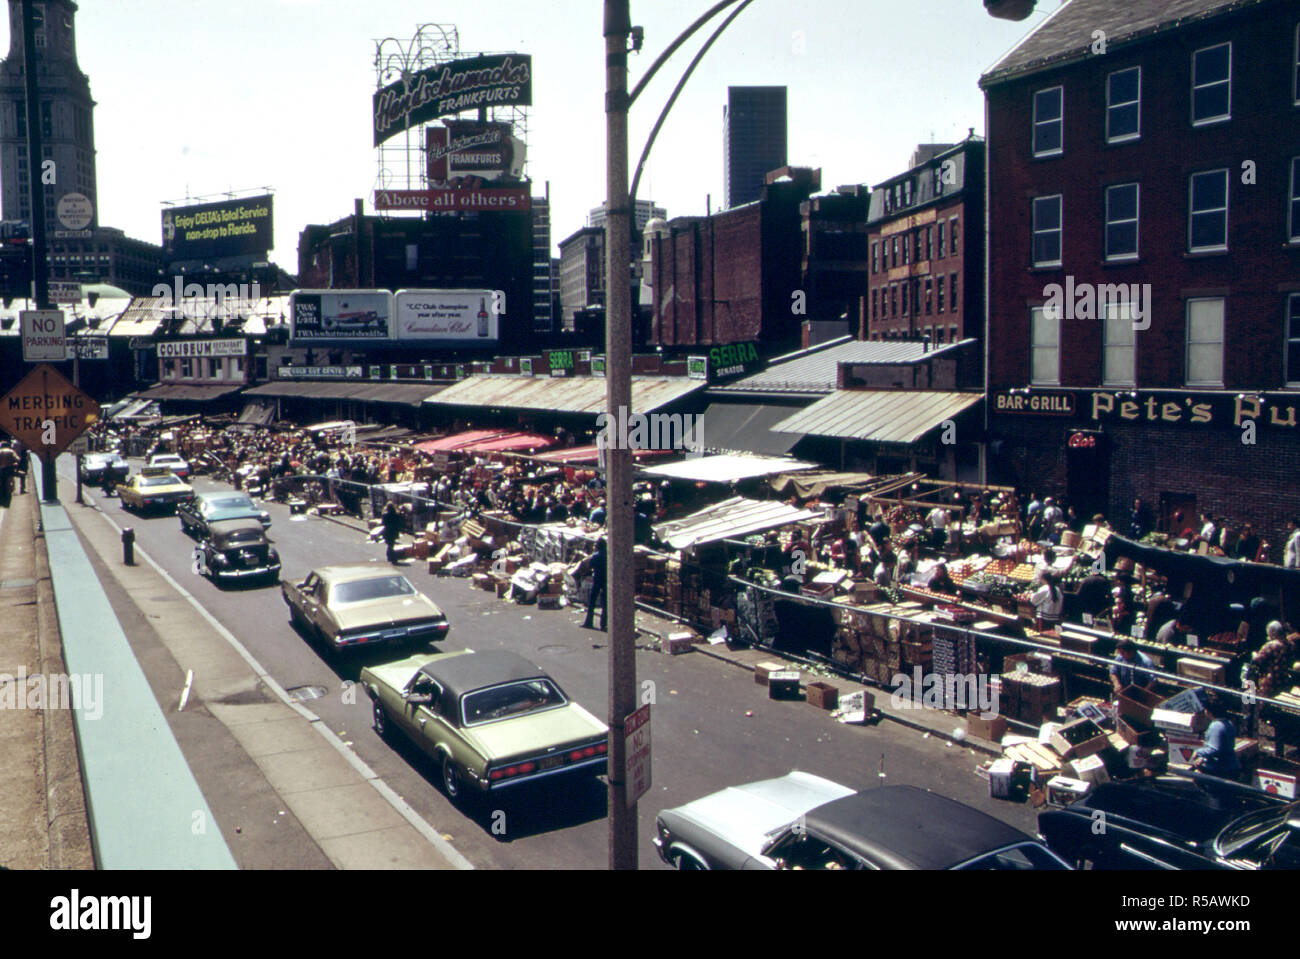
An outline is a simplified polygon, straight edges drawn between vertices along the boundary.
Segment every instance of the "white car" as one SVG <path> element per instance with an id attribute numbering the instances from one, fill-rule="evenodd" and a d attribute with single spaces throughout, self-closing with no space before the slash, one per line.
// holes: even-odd
<path id="1" fill-rule="evenodd" d="M 190 467 L 187 461 L 177 454 L 157 454 L 150 458 L 147 465 L 151 467 L 160 467 L 168 469 L 182 479 L 188 479 L 190 472 Z"/>

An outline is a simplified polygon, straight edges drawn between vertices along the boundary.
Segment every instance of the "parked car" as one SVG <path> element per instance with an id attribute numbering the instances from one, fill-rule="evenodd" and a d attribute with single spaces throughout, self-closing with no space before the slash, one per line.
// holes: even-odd
<path id="1" fill-rule="evenodd" d="M 209 492 L 195 495 L 191 501 L 178 506 L 177 513 L 183 532 L 200 537 L 206 536 L 210 522 L 249 518 L 258 520 L 264 528 L 270 526 L 271 518 L 268 512 L 257 507 L 245 492 Z"/>
<path id="2" fill-rule="evenodd" d="M 441 609 L 421 593 L 401 574 L 369 564 L 320 567 L 298 582 L 281 580 L 282 595 L 289 607 L 292 621 L 307 633 L 337 649 L 419 640 L 439 641 L 448 634 L 449 624 Z"/>
<path id="3" fill-rule="evenodd" d="M 190 464 L 178 454 L 160 453 L 149 458 L 147 466 L 152 467 L 163 467 L 170 470 L 182 479 L 187 479 L 190 474 Z"/>
<path id="4" fill-rule="evenodd" d="M 280 558 L 267 536 L 265 529 L 257 518 L 245 518 L 213 520 L 207 526 L 204 538 L 195 555 L 198 571 L 219 585 L 230 582 L 242 582 L 260 580 L 277 581 L 281 570 Z"/>
<path id="5" fill-rule="evenodd" d="M 1039 813 L 1038 832 L 1051 849 L 1070 862 L 1099 869 L 1246 869 L 1300 869 L 1300 801 L 1288 801 L 1245 786 L 1202 775 L 1170 775 L 1150 779 L 1098 785 L 1091 794 L 1068 806 Z"/>
<path id="6" fill-rule="evenodd" d="M 927 790 L 905 785 L 874 788 L 860 792 L 808 773 L 796 771 L 784 777 L 732 787 L 659 814 L 653 842 L 662 860 L 680 869 L 783 869 L 1062 870 L 1070 867 L 1031 836 L 979 810 Z"/>
<path id="7" fill-rule="evenodd" d="M 85 455 L 82 459 L 80 470 L 82 482 L 93 485 L 103 485 L 107 480 L 111 487 L 127 480 L 130 470 L 128 462 L 117 452 L 98 452 Z"/>
<path id="8" fill-rule="evenodd" d="M 173 510 L 194 495 L 193 488 L 165 467 L 145 467 L 139 472 L 129 477 L 125 483 L 118 485 L 117 490 L 123 509 L 145 512 L 153 510 Z"/>
<path id="9" fill-rule="evenodd" d="M 444 790 L 450 799 L 461 800 L 468 791 L 485 794 L 564 774 L 600 775 L 606 771 L 608 727 L 568 697 L 550 676 L 518 654 L 503 650 L 478 653 L 466 651 L 414 657 L 363 669 L 359 678 L 373 701 L 374 728 L 387 739 L 400 730 L 441 765 Z"/>

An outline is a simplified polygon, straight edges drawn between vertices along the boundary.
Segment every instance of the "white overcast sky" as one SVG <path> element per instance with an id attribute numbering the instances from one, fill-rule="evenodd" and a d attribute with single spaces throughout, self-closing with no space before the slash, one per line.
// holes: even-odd
<path id="1" fill-rule="evenodd" d="M 554 243 L 584 225 L 587 211 L 604 200 L 604 147 L 602 2 L 590 0 L 79 0 L 77 52 L 94 97 L 100 223 L 158 243 L 161 201 L 269 186 L 274 189 L 275 262 L 295 274 L 299 231 L 308 223 L 326 223 L 349 214 L 357 197 L 371 213 L 378 161 L 370 140 L 376 38 L 409 38 L 421 22 L 456 25 L 463 54 L 511 51 L 532 54 L 534 74 L 527 171 L 539 194 L 550 181 Z M 666 207 L 670 216 L 702 214 L 709 194 L 716 209 L 722 202 L 722 112 L 728 85 L 775 84 L 789 87 L 789 162 L 822 168 L 824 190 L 845 183 L 876 183 L 902 170 L 917 142 L 960 140 L 970 127 L 983 134 L 983 101 L 977 77 L 1060 5 L 1058 0 L 1041 0 L 1033 18 L 1020 24 L 989 18 L 979 0 L 755 0 L 715 44 L 690 81 L 660 135 L 639 195 Z M 632 82 L 712 0 L 632 0 L 633 22 L 645 28 L 645 52 L 631 58 Z M 634 108 L 630 130 L 633 164 L 663 103 L 708 29 L 674 57 Z"/>

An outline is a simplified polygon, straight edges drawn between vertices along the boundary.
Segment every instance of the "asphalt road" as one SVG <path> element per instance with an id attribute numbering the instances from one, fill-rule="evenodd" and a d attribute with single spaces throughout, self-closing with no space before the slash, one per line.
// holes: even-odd
<path id="1" fill-rule="evenodd" d="M 728 786 L 803 769 L 855 788 L 904 783 L 922 786 L 978 807 L 1031 833 L 1036 815 L 1030 807 L 989 799 L 986 782 L 973 772 L 983 756 L 891 722 L 872 727 L 842 726 L 803 702 L 772 702 L 746 671 L 697 653 L 671 657 L 649 649 L 637 653 L 637 675 L 645 697 L 653 697 L 653 787 L 639 805 L 641 868 L 664 868 L 651 844 L 656 813 Z M 479 869 L 604 868 L 607 863 L 606 791 L 603 779 L 570 780 L 460 808 L 442 795 L 437 766 L 411 746 L 389 748 L 372 729 L 369 698 L 358 688 L 347 689 L 364 664 L 407 653 L 340 657 L 309 643 L 291 624 L 278 586 L 221 590 L 193 571 L 194 541 L 182 532 L 174 515 L 143 518 L 122 511 L 117 497 L 103 501 L 98 490 L 86 494 L 120 524 L 133 525 L 139 546 L 202 602 L 287 690 L 318 686 L 324 694 L 307 702 L 398 793 Z M 608 701 L 607 635 L 582 628 L 577 610 L 543 611 L 502 601 L 462 580 L 429 576 L 420 562 L 403 567 L 410 580 L 445 610 L 453 629 L 439 650 L 509 648 L 527 656 L 553 676 L 571 697 L 604 719 Z M 271 535 L 281 555 L 285 578 L 302 578 L 313 566 L 371 561 L 386 569 L 383 543 L 369 543 L 354 529 L 317 517 L 291 517 L 286 507 L 266 502 L 273 519 Z M 200 477 L 194 484 L 199 492 L 230 488 Z M 63 457 L 59 471 L 71 477 L 72 460 Z"/>

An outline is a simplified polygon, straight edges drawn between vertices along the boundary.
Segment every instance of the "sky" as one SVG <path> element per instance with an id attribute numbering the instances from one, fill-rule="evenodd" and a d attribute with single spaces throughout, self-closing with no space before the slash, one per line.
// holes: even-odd
<path id="1" fill-rule="evenodd" d="M 97 104 L 94 115 L 100 224 L 158 244 L 162 202 L 271 187 L 274 200 L 274 262 L 296 274 L 298 233 L 309 223 L 329 223 L 350 214 L 358 197 L 371 213 L 379 166 L 370 131 L 377 39 L 408 41 L 422 23 L 455 26 L 462 55 L 515 51 L 533 56 L 533 102 L 528 123 L 528 174 L 538 195 L 550 181 L 553 244 L 580 228 L 605 194 L 604 59 L 600 0 L 80 0 L 76 26 L 79 63 Z M 1061 4 L 1042 0 L 1030 20 L 1018 23 L 990 18 L 979 0 L 922 0 L 895 4 L 878 0 L 755 0 L 722 35 L 692 77 L 658 137 L 639 194 L 677 215 L 699 215 L 723 203 L 722 114 L 727 85 L 786 85 L 790 163 L 821 168 L 823 190 L 850 183 L 875 184 L 903 170 L 918 142 L 954 142 L 985 125 L 978 77 Z M 645 50 L 629 58 L 632 85 L 671 41 L 711 4 L 711 0 L 632 0 L 632 21 L 645 29 Z M 634 106 L 629 130 L 633 168 L 655 119 L 712 24 L 673 57 Z"/>

